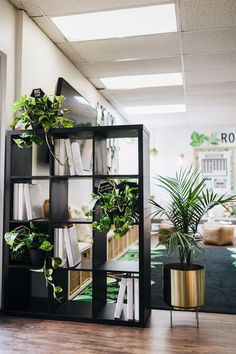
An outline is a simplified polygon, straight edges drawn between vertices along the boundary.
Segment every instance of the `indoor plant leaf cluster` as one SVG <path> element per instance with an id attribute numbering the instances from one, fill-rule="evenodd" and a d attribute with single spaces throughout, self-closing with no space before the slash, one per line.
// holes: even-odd
<path id="1" fill-rule="evenodd" d="M 117 181 L 111 180 L 107 182 L 111 187 L 106 191 L 102 193 L 99 187 L 97 192 L 93 194 L 93 198 L 96 203 L 95 208 L 87 214 L 90 215 L 97 212 L 101 213 L 101 216 L 97 220 L 92 223 L 92 227 L 97 230 L 101 232 L 108 232 L 111 228 L 112 225 L 114 225 L 114 234 L 115 238 L 119 238 L 127 234 L 129 227 L 137 222 L 139 216 L 138 211 L 138 187 L 136 182 L 130 182 L 125 180 Z"/>
<path id="2" fill-rule="evenodd" d="M 14 120 L 10 127 L 14 130 L 22 126 L 24 130 L 32 129 L 27 132 L 22 133 L 19 138 L 13 140 L 21 148 L 26 148 L 31 147 L 33 143 L 40 145 L 46 142 L 51 154 L 55 157 L 52 147 L 53 143 L 52 137 L 50 135 L 50 130 L 54 128 L 70 128 L 74 126 L 74 121 L 64 116 L 69 110 L 65 108 L 61 108 L 65 100 L 65 96 L 53 96 L 53 103 L 48 96 L 44 94 L 42 97 L 33 97 L 24 95 L 17 100 L 13 105 L 13 111 L 15 114 Z M 39 132 L 42 128 L 44 136 L 40 135 Z"/>
<path id="3" fill-rule="evenodd" d="M 153 200 L 151 202 L 155 209 L 154 216 L 164 216 L 173 224 L 173 228 L 158 231 L 158 234 L 166 236 L 159 243 L 165 245 L 170 253 L 178 253 L 182 267 L 187 269 L 191 267 L 192 261 L 192 256 L 202 248 L 202 238 L 198 231 L 198 226 L 200 221 L 206 212 L 218 205 L 224 205 L 228 202 L 235 200 L 235 196 L 218 195 L 212 191 L 206 188 L 207 178 L 200 180 L 200 174 L 197 169 L 193 169 L 192 167 L 179 171 L 174 178 L 159 176 L 156 178 L 160 185 L 169 194 L 169 200 L 167 204 L 163 206 Z"/>
<path id="4" fill-rule="evenodd" d="M 43 231 L 38 230 L 38 228 L 32 223 L 30 223 L 30 228 L 23 225 L 18 227 L 11 231 L 5 233 L 4 238 L 10 249 L 11 253 L 11 259 L 14 261 L 19 261 L 23 262 L 27 261 L 29 257 L 27 254 L 29 250 L 38 250 L 42 252 L 43 258 L 43 266 L 39 269 L 31 269 L 31 271 L 42 272 L 44 275 L 46 283 L 46 286 L 51 285 L 53 290 L 53 294 L 54 298 L 60 301 L 59 294 L 63 291 L 61 287 L 54 285 L 52 276 L 55 269 L 59 268 L 62 262 L 61 258 L 57 257 L 51 257 L 50 252 L 54 247 L 48 239 L 48 234 Z"/>

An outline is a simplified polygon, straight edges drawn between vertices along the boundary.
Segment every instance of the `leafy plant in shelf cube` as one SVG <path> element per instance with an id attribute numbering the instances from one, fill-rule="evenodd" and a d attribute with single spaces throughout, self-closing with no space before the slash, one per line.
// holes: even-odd
<path id="1" fill-rule="evenodd" d="M 31 271 L 43 273 L 46 282 L 46 286 L 51 285 L 53 290 L 53 295 L 55 299 L 59 301 L 62 300 L 57 296 L 63 291 L 60 286 L 56 286 L 53 282 L 53 271 L 61 266 L 62 261 L 60 257 L 51 257 L 50 253 L 54 247 L 48 239 L 49 237 L 47 233 L 42 230 L 40 230 L 31 222 L 29 228 L 24 225 L 22 225 L 9 232 L 6 232 L 4 236 L 5 241 L 10 249 L 10 255 L 12 261 L 24 263 L 30 260 L 32 266 L 40 266 L 40 269 L 31 269 Z"/>
<path id="2" fill-rule="evenodd" d="M 14 130 L 21 127 L 26 130 L 32 129 L 21 134 L 19 138 L 13 140 L 21 148 L 26 148 L 31 147 L 33 143 L 40 145 L 46 141 L 48 147 L 51 154 L 60 162 L 53 152 L 53 146 L 54 144 L 52 136 L 50 134 L 50 130 L 54 128 L 70 128 L 74 126 L 74 122 L 70 119 L 64 116 L 69 110 L 61 107 L 65 100 L 65 96 L 53 96 L 53 103 L 47 95 L 43 94 L 42 97 L 33 97 L 24 95 L 15 102 L 12 107 L 16 117 L 10 127 Z M 44 136 L 39 134 L 39 130 L 43 130 Z"/>
<path id="3" fill-rule="evenodd" d="M 120 238 L 128 233 L 129 227 L 136 223 L 139 217 L 138 210 L 138 186 L 136 182 L 131 182 L 124 180 L 118 182 L 111 180 L 100 185 L 96 193 L 93 194 L 93 199 L 96 203 L 94 209 L 87 214 L 91 216 L 94 213 L 97 220 L 92 223 L 93 228 L 101 232 L 108 232 L 111 228 L 114 224 L 114 234 L 115 238 Z"/>

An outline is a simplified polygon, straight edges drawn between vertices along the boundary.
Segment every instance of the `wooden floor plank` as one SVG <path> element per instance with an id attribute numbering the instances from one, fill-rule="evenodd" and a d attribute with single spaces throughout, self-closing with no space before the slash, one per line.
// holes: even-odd
<path id="1" fill-rule="evenodd" d="M 174 312 L 173 317 L 174 328 L 170 329 L 169 316 L 169 311 L 163 311 L 153 310 L 147 329 L 137 328 L 60 321 L 55 321 L 3 316 L 0 317 L 0 354 L 24 353 L 36 354 L 45 353 L 53 354 L 58 353 L 68 354 L 72 353 L 91 354 L 173 354 L 236 354 L 236 316 L 232 315 L 210 314 L 200 313 L 200 329 L 196 328 L 195 313 Z"/>

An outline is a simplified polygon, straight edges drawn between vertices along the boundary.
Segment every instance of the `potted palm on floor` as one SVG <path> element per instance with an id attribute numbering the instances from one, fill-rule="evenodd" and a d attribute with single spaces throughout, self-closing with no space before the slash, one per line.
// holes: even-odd
<path id="1" fill-rule="evenodd" d="M 159 243 L 167 248 L 169 254 L 177 254 L 180 261 L 179 263 L 173 263 L 164 265 L 164 300 L 171 308 L 180 309 L 197 309 L 202 306 L 204 302 L 205 286 L 205 271 L 203 266 L 193 263 L 193 258 L 199 251 L 203 250 L 202 236 L 198 232 L 199 223 L 203 216 L 211 209 L 218 205 L 223 205 L 230 201 L 235 200 L 235 196 L 220 196 L 206 188 L 206 178 L 201 180 L 199 172 L 191 167 L 177 173 L 175 178 L 159 176 L 157 177 L 158 185 L 162 187 L 168 193 L 169 199 L 166 205 L 161 205 L 153 200 L 150 201 L 154 208 L 153 214 L 160 217 L 164 216 L 173 224 L 172 228 L 158 230 L 158 234 L 162 236 Z"/>

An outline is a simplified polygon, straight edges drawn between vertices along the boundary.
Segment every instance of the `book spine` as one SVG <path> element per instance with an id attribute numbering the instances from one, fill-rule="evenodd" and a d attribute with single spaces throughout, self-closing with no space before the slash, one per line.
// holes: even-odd
<path id="1" fill-rule="evenodd" d="M 91 172 L 92 162 L 92 150 L 93 150 L 91 142 L 88 139 L 84 141 L 83 147 L 81 152 L 81 156 L 82 160 L 83 171 L 85 171 L 90 173 Z"/>
<path id="2" fill-rule="evenodd" d="M 28 186 L 29 192 L 30 202 L 32 217 L 33 219 L 38 218 L 43 218 L 43 204 L 42 199 L 41 186 L 38 184 L 29 184 Z"/>
<path id="3" fill-rule="evenodd" d="M 68 158 L 69 168 L 70 175 L 75 175 L 75 169 L 73 159 L 72 152 L 71 143 L 70 139 L 65 139 L 65 145 L 67 157 Z"/>
<path id="4" fill-rule="evenodd" d="M 54 257 L 59 257 L 59 230 L 60 230 L 59 228 L 55 228 L 54 231 L 54 249 L 53 247 L 54 253 Z"/>
<path id="5" fill-rule="evenodd" d="M 13 186 L 13 220 L 19 220 L 19 214 L 18 216 L 19 206 L 19 185 L 18 183 L 14 183 Z"/>
<path id="6" fill-rule="evenodd" d="M 29 185 L 30 184 L 26 183 L 24 185 L 24 194 L 26 209 L 27 218 L 28 220 L 32 220 L 33 216 L 32 218 L 32 210 L 30 198 Z"/>
<path id="7" fill-rule="evenodd" d="M 134 305 L 133 296 L 133 278 L 127 278 L 127 320 L 133 320 L 133 312 L 134 308 L 133 303 Z"/>
<path id="8" fill-rule="evenodd" d="M 82 159 L 80 150 L 80 146 L 79 142 L 72 142 L 71 146 L 72 152 L 73 161 L 75 169 L 76 174 L 79 175 L 83 175 L 83 170 Z"/>
<path id="9" fill-rule="evenodd" d="M 123 307 L 123 304 L 125 296 L 126 288 L 127 284 L 127 280 L 126 278 L 122 278 L 120 282 L 120 286 L 115 309 L 114 317 L 115 319 L 119 319 L 121 316 L 122 311 Z"/>
<path id="10" fill-rule="evenodd" d="M 134 319 L 137 321 L 139 321 L 140 318 L 139 313 L 139 280 L 138 278 L 134 278 Z"/>
<path id="11" fill-rule="evenodd" d="M 54 153 L 56 157 L 60 159 L 60 151 L 59 149 L 60 145 L 60 141 L 59 139 L 55 139 L 54 148 Z M 54 175 L 59 175 L 59 163 L 55 158 L 54 161 Z"/>
<path id="12" fill-rule="evenodd" d="M 63 228 L 59 228 L 59 233 L 58 237 L 59 241 L 58 253 L 58 257 L 60 257 L 62 261 L 62 265 L 60 266 L 64 266 L 67 260 L 67 255 L 65 243 L 64 234 L 64 230 Z"/>
<path id="13" fill-rule="evenodd" d="M 59 139 L 59 159 L 61 163 L 62 164 L 57 164 L 59 165 L 59 169 L 58 174 L 60 175 L 64 175 L 65 173 L 65 165 L 66 161 L 65 156 L 66 158 L 65 151 L 65 146 L 64 139 Z"/>
<path id="14" fill-rule="evenodd" d="M 72 252 L 69 233 L 67 226 L 64 230 L 63 228 L 64 232 L 64 236 L 65 244 L 66 248 L 67 256 L 69 267 L 73 267 L 74 265 Z"/>
<path id="15" fill-rule="evenodd" d="M 18 220 L 23 220 L 27 218 L 26 202 L 24 192 L 25 185 L 27 185 L 29 184 L 19 183 L 18 188 Z"/>
<path id="16" fill-rule="evenodd" d="M 81 254 L 80 252 L 78 238 L 75 226 L 74 225 L 70 227 L 69 226 L 68 230 L 70 238 L 69 238 L 71 246 L 73 262 L 73 266 L 78 265 L 81 261 Z"/>

